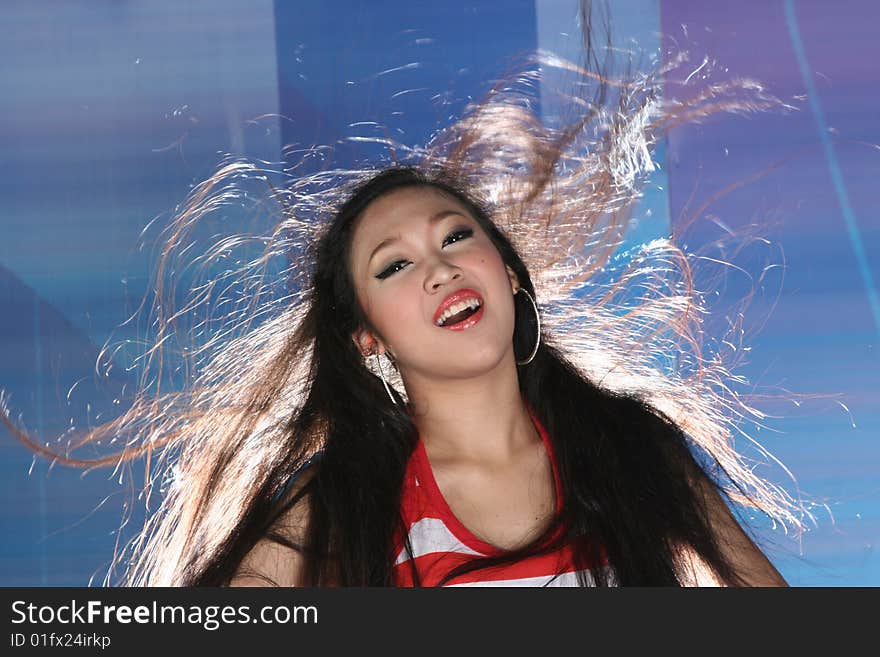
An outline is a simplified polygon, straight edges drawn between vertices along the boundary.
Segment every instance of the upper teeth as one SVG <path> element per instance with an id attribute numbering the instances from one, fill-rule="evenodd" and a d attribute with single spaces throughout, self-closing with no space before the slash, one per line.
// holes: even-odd
<path id="1" fill-rule="evenodd" d="M 470 298 L 455 303 L 444 310 L 438 318 L 436 322 L 437 326 L 442 326 L 452 316 L 466 309 L 478 309 L 481 305 L 481 301 L 475 298 Z"/>

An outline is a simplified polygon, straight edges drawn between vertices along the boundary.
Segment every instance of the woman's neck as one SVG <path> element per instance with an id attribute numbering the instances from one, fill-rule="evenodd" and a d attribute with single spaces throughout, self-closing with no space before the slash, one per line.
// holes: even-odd
<path id="1" fill-rule="evenodd" d="M 503 359 L 498 366 L 478 377 L 440 381 L 433 380 L 407 381 L 407 390 L 411 403 L 411 412 L 426 450 L 433 461 L 478 463 L 488 465 L 509 463 L 525 449 L 541 441 L 520 392 L 516 368 L 512 357 Z"/>

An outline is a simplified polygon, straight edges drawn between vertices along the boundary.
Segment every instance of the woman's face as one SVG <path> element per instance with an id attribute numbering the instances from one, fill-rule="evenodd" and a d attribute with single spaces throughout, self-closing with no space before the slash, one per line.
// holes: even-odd
<path id="1" fill-rule="evenodd" d="M 395 360 L 403 378 L 458 378 L 475 376 L 498 365 L 506 357 L 513 359 L 514 293 L 518 286 L 513 271 L 505 265 L 491 240 L 460 201 L 435 188 L 422 186 L 401 188 L 372 201 L 355 226 L 349 264 L 360 305 L 376 333 L 360 328 L 352 337 L 364 354 L 373 347 L 388 352 Z"/>

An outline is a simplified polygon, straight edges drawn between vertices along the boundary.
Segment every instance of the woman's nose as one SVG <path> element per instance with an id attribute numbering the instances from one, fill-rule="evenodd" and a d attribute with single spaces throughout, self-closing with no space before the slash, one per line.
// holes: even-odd
<path id="1" fill-rule="evenodd" d="M 439 259 L 431 269 L 425 281 L 425 290 L 430 293 L 434 292 L 450 282 L 456 280 L 462 276 L 461 270 L 457 266 Z"/>

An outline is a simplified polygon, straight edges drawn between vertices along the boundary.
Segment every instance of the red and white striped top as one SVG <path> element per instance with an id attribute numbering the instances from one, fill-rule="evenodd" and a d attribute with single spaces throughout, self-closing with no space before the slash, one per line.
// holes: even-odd
<path id="1" fill-rule="evenodd" d="M 475 557 L 503 555 L 503 550 L 478 538 L 461 523 L 448 506 L 435 480 L 423 443 L 419 440 L 408 463 L 402 489 L 401 509 L 408 532 L 412 553 L 422 586 L 437 586 L 443 577 L 455 567 Z M 579 586 L 573 558 L 573 546 L 569 543 L 554 552 L 524 559 L 510 564 L 481 568 L 456 577 L 444 585 L 451 586 Z M 399 534 L 395 544 L 394 578 L 397 586 L 413 586 L 412 565 Z M 562 489 L 552 445 L 543 426 L 532 413 L 532 419 L 548 452 L 554 477 L 556 496 L 556 514 L 562 509 Z M 548 538 L 548 542 L 565 530 L 560 526 L 556 533 Z M 591 581 L 590 571 L 586 570 L 587 582 Z"/>

